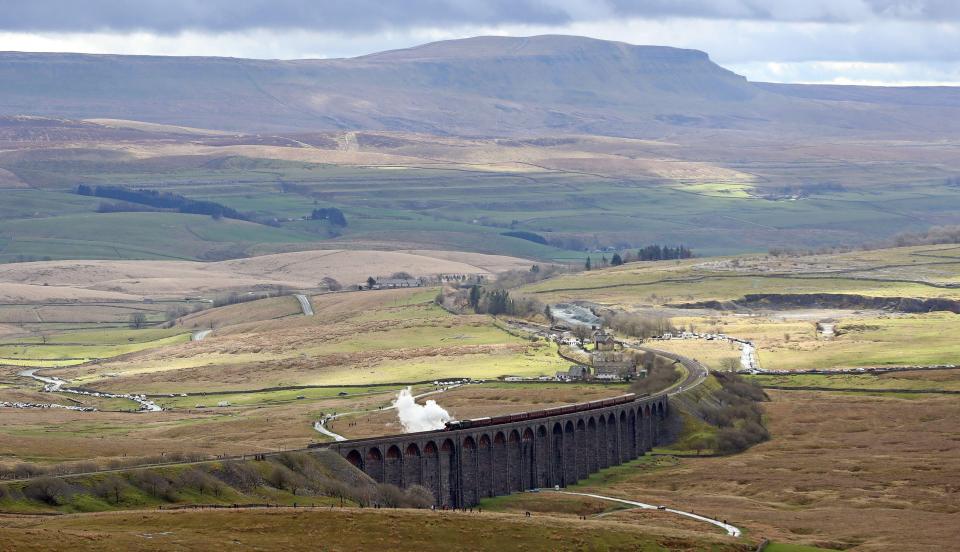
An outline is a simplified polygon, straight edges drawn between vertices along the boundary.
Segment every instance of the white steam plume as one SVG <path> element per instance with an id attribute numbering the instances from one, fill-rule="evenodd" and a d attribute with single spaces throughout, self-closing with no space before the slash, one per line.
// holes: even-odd
<path id="1" fill-rule="evenodd" d="M 445 423 L 452 419 L 449 413 L 433 400 L 427 400 L 424 405 L 417 404 L 411 392 L 411 387 L 405 388 L 400 391 L 394 405 L 398 412 L 399 419 L 405 433 L 441 429 L 445 428 Z"/>

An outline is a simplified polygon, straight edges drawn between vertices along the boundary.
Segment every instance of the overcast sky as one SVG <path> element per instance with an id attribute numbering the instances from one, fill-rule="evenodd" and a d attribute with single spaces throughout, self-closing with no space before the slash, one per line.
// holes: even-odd
<path id="1" fill-rule="evenodd" d="M 347 57 L 445 39 L 494 34 L 499 35 L 571 34 L 643 44 L 679 46 L 706 51 L 715 61 L 755 81 L 887 84 L 960 84 L 960 0 L 403 0 L 389 1 L 359 0 L 0 0 L 0 50 L 175 55 L 208 55 L 265 58 Z"/>

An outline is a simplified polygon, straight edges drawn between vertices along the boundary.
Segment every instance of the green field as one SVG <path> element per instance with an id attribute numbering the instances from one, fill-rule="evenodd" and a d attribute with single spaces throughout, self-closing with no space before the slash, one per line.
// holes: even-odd
<path id="1" fill-rule="evenodd" d="M 652 262 L 633 262 L 617 267 L 567 274 L 523 287 L 523 291 L 549 302 L 574 301 L 590 301 L 606 305 L 625 307 L 681 306 L 702 306 L 703 302 L 727 303 L 726 308 L 739 308 L 743 311 L 779 308 L 775 303 L 743 304 L 743 297 L 759 294 L 794 296 L 825 294 L 875 298 L 960 299 L 960 247 L 953 244 L 882 249 L 844 253 L 778 256 L 762 255 Z M 856 303 L 845 307 L 842 300 L 831 305 L 810 304 L 811 308 L 870 309 Z"/>
<path id="2" fill-rule="evenodd" d="M 159 351 L 149 357 L 105 363 L 93 370 L 84 370 L 70 377 L 71 381 L 85 385 L 108 383 L 114 387 L 116 378 L 147 378 L 151 383 L 137 385 L 137 390 L 162 393 L 197 390 L 246 389 L 292 385 L 341 385 L 423 381 L 459 377 L 493 379 L 507 375 L 532 376 L 549 375 L 566 368 L 568 363 L 557 357 L 554 345 L 529 343 L 492 326 L 477 325 L 448 327 L 428 324 L 401 329 L 379 330 L 327 343 L 306 345 L 294 348 L 283 347 L 273 350 L 257 347 L 230 347 L 230 351 L 199 347 L 188 356 L 175 353 L 170 357 Z M 203 370 L 208 373 L 216 367 L 248 370 L 242 367 L 273 364 L 278 368 L 264 370 L 255 377 L 245 378 L 243 383 L 222 384 L 214 377 L 205 384 L 184 383 L 159 383 L 165 380 L 176 381 L 178 372 Z M 310 362 L 314 359 L 342 358 L 334 364 L 315 371 L 293 373 L 283 367 L 290 363 Z M 350 356 L 356 352 L 364 355 L 353 362 Z M 209 347 L 215 347 L 222 340 L 212 340 Z M 187 336 L 172 343 L 187 342 Z"/>
<path id="3" fill-rule="evenodd" d="M 66 331 L 42 337 L 34 336 L 0 343 L 0 363 L 14 366 L 41 367 L 67 366 L 105 359 L 146 349 L 190 341 L 190 332 L 185 332 L 181 327 L 171 329 L 147 329 L 133 330 L 111 329 L 98 330 Z"/>
<path id="4" fill-rule="evenodd" d="M 896 366 L 957 364 L 958 349 L 954 335 L 960 328 L 960 315 L 941 312 L 925 314 L 848 315 L 835 324 L 839 335 L 829 338 L 818 335 L 811 320 L 782 320 L 770 316 L 748 317 L 733 315 L 719 315 L 711 317 L 678 317 L 673 319 L 674 324 L 694 327 L 702 331 L 718 332 L 752 341 L 756 346 L 761 367 L 770 370 L 796 370 Z M 698 340 L 666 340 L 653 342 L 651 346 L 693 357 L 716 369 L 721 368 L 725 359 L 740 358 L 739 349 L 729 342 Z"/>
<path id="5" fill-rule="evenodd" d="M 761 199 L 755 195 L 759 183 L 745 174 L 743 180 L 634 178 L 532 167 L 522 171 L 449 165 L 394 167 L 348 166 L 235 156 L 218 157 L 187 156 L 140 159 L 110 151 L 72 153 L 61 150 L 6 162 L 4 166 L 37 189 L 6 191 L 13 200 L 0 208 L 0 262 L 31 258 L 174 258 L 201 259 L 320 247 L 354 248 L 376 244 L 498 253 L 538 259 L 582 260 L 585 249 L 623 244 L 684 243 L 701 255 L 762 251 L 775 246 L 815 247 L 861 242 L 930 226 L 922 220 L 951 220 L 960 202 L 950 190 L 917 174 L 909 180 L 882 181 L 794 201 Z M 225 221 L 214 223 L 205 217 L 167 213 L 95 213 L 99 200 L 69 193 L 78 182 L 152 188 L 218 202 L 264 220 L 277 219 L 279 227 Z M 332 228 L 325 222 L 303 220 L 315 207 L 338 207 L 350 222 L 346 228 Z M 567 250 L 500 235 L 509 230 L 530 231 L 556 240 Z M 863 178 L 859 171 L 850 180 Z"/>
<path id="6" fill-rule="evenodd" d="M 888 373 L 879 375 L 849 374 L 823 375 L 817 374 L 777 375 L 756 375 L 747 377 L 764 386 L 789 387 L 810 387 L 847 390 L 910 391 L 960 391 L 960 371 L 937 371 L 933 372 L 917 371 Z"/>
<path id="7" fill-rule="evenodd" d="M 155 401 L 165 409 L 192 409 L 200 405 L 207 407 L 214 407 L 222 402 L 229 403 L 231 407 L 255 407 L 283 405 L 303 401 L 312 401 L 339 398 L 348 409 L 351 402 L 362 396 L 383 396 L 386 403 L 394 398 L 400 387 L 394 386 L 360 387 L 346 387 L 337 387 L 313 388 L 243 393 L 232 393 L 204 395 L 195 395 L 184 397 L 161 398 Z"/>
<path id="8" fill-rule="evenodd" d="M 0 222 L 0 234 L 8 235 L 8 242 L 0 253 L 0 260 L 11 261 L 23 258 L 86 259 L 214 259 L 237 256 L 237 252 L 254 245 L 303 243 L 311 240 L 310 236 L 294 231 L 228 219 L 214 220 L 206 216 L 171 213 L 84 213 L 33 219 L 10 219 Z"/>

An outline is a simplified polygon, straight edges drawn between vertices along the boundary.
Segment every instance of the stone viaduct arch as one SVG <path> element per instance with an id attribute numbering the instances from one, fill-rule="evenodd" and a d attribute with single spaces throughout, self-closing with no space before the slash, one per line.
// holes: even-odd
<path id="1" fill-rule="evenodd" d="M 420 484 L 433 492 L 438 507 L 457 508 L 474 506 L 480 499 L 534 488 L 570 485 L 601 469 L 623 463 L 644 454 L 658 443 L 664 420 L 669 410 L 667 396 L 634 398 L 613 406 L 592 406 L 598 403 L 575 404 L 572 413 L 554 414 L 554 410 L 531 412 L 493 419 L 510 421 L 483 426 L 422 432 L 332 443 L 327 445 L 375 480 L 403 487 Z"/>

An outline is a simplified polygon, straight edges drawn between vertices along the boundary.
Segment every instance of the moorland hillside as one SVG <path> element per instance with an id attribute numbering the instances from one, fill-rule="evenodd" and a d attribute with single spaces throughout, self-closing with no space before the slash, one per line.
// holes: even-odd
<path id="1" fill-rule="evenodd" d="M 266 60 L 225 58 L 13 53 L 0 54 L 0 113 L 79 118 L 105 117 L 240 131 L 340 130 L 389 130 L 461 135 L 532 135 L 561 132 L 642 137 L 660 136 L 665 133 L 730 129 L 824 135 L 951 135 L 956 129 L 957 93 L 953 90 L 900 90 L 845 88 L 840 95 L 830 88 L 758 85 L 713 63 L 705 52 L 653 46 L 642 46 L 570 36 L 483 37 L 446 41 L 348 59 Z"/>

